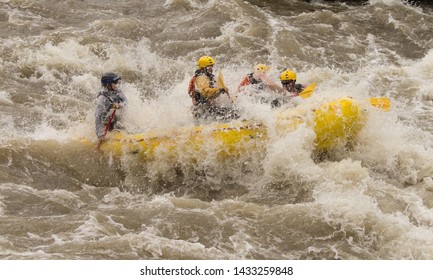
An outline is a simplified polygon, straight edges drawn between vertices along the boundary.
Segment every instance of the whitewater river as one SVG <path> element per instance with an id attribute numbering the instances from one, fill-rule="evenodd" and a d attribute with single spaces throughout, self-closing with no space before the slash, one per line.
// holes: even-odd
<path id="1" fill-rule="evenodd" d="M 0 259 L 87 259 L 156 259 L 160 260 L 181 259 L 342 259 L 346 260 L 433 259 L 433 7 L 426 2 L 413 6 L 399 0 L 351 1 L 347 2 L 284 0 L 168 0 L 162 1 L 118 0 L 0 0 Z M 371 109 L 363 129 L 351 144 L 322 155 L 315 150 L 313 128 L 304 126 L 284 136 L 277 136 L 271 129 L 277 109 L 248 98 L 238 98 L 242 118 L 255 120 L 270 128 L 263 152 L 247 151 L 241 156 L 220 160 L 212 149 L 192 162 L 187 154 L 175 158 L 161 155 L 155 161 L 144 161 L 138 156 L 128 155 L 118 158 L 101 153 L 79 141 L 83 137 L 96 141 L 93 115 L 101 74 L 112 70 L 123 77 L 121 87 L 129 101 L 124 113 L 124 124 L 130 132 L 164 130 L 193 125 L 187 86 L 201 55 L 210 55 L 216 60 L 215 71 L 221 70 L 226 84 L 233 94 L 244 75 L 258 62 L 271 66 L 269 77 L 278 83 L 279 73 L 288 68 L 296 70 L 299 83 L 317 83 L 318 87 L 312 102 L 320 103 L 347 96 L 362 100 L 372 97 L 391 98 L 391 111 Z"/>

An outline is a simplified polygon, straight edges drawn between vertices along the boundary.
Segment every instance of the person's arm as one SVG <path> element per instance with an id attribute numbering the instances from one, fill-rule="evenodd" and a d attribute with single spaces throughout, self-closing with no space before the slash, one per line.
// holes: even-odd
<path id="1" fill-rule="evenodd" d="M 126 107 L 127 103 L 126 97 L 123 93 L 122 91 L 117 91 L 117 97 L 118 95 L 117 102 L 118 103 L 113 103 L 113 107 L 111 108 L 120 109 Z"/>
<path id="2" fill-rule="evenodd" d="M 196 88 L 201 94 L 204 98 L 211 99 L 217 98 L 224 89 L 218 88 L 211 88 L 209 79 L 205 76 L 198 76 L 196 79 Z"/>
<path id="3" fill-rule="evenodd" d="M 264 74 L 259 77 L 259 78 L 262 82 L 272 90 L 276 92 L 284 94 L 285 92 L 285 90 L 280 86 L 274 82 L 268 77 Z"/>
<path id="4" fill-rule="evenodd" d="M 270 84 L 267 84 L 268 87 L 272 90 L 279 93 L 283 93 L 281 94 L 285 93 L 285 90 L 281 87 L 278 85 L 274 83 Z"/>
<path id="5" fill-rule="evenodd" d="M 119 91 L 118 94 L 121 100 L 123 100 L 118 104 L 120 104 L 120 108 L 126 107 L 127 103 L 127 99 L 125 95 L 122 91 Z"/>

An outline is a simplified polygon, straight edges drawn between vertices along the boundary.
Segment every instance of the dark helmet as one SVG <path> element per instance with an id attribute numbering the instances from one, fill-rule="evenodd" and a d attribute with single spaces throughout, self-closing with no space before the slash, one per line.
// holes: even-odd
<path id="1" fill-rule="evenodd" d="M 119 80 L 121 80 L 121 77 L 114 73 L 110 72 L 102 75 L 101 80 L 101 84 L 104 86 L 109 85 L 107 84 L 115 83 Z"/>

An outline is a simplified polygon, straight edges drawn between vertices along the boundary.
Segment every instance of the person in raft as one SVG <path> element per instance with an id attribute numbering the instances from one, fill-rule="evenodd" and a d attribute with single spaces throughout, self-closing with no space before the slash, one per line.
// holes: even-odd
<path id="1" fill-rule="evenodd" d="M 299 93 L 303 91 L 305 88 L 305 86 L 301 84 L 297 84 L 296 81 L 297 77 L 295 72 L 291 70 L 286 70 L 280 74 L 280 79 L 282 86 L 289 95 L 289 96 L 294 97 L 299 96 Z"/>
<path id="2" fill-rule="evenodd" d="M 101 79 L 101 83 L 103 90 L 97 94 L 97 102 L 95 112 L 95 128 L 97 137 L 100 141 L 104 140 L 106 133 L 114 129 L 121 129 L 120 121 L 120 110 L 125 107 L 126 103 L 126 98 L 122 91 L 118 89 L 119 85 L 120 85 L 121 77 L 114 73 L 109 72 L 102 75 Z"/>
<path id="3" fill-rule="evenodd" d="M 243 91 L 247 85 L 254 85 L 254 89 L 260 91 L 264 90 L 269 89 L 273 91 L 281 93 L 285 91 L 278 85 L 269 79 L 266 73 L 271 69 L 267 65 L 263 64 L 258 64 L 254 66 L 253 71 L 245 76 L 240 83 L 238 87 L 238 92 Z"/>
<path id="4" fill-rule="evenodd" d="M 267 75 L 267 73 L 270 69 L 267 65 L 263 64 L 258 64 L 253 67 L 253 72 L 246 75 L 241 82 L 238 87 L 238 92 L 249 94 L 251 96 L 252 96 L 262 103 L 266 103 L 271 104 L 272 107 L 280 107 L 284 102 L 285 95 L 286 91 L 280 86 L 271 80 Z"/>
<path id="5" fill-rule="evenodd" d="M 217 104 L 216 99 L 222 94 L 228 94 L 228 89 L 225 87 L 218 86 L 213 73 L 213 68 L 215 64 L 215 60 L 209 56 L 203 56 L 198 59 L 198 69 L 196 70 L 194 75 L 189 82 L 188 93 L 192 100 L 192 112 L 196 121 L 209 120 L 207 121 L 222 120 L 229 120 L 239 117 L 237 111 L 232 107 L 224 107 Z"/>

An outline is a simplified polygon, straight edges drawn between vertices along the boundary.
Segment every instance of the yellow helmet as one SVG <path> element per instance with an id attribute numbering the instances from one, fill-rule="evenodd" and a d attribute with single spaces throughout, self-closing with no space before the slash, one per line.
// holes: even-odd
<path id="1" fill-rule="evenodd" d="M 199 58 L 198 63 L 198 68 L 201 69 L 215 64 L 215 60 L 212 57 L 208 56 L 203 56 Z"/>
<path id="2" fill-rule="evenodd" d="M 281 81 L 296 80 L 296 74 L 295 72 L 290 70 L 285 70 L 287 71 L 282 72 L 280 76 L 280 79 Z"/>
<path id="3" fill-rule="evenodd" d="M 254 72 L 258 72 L 265 73 L 269 71 L 270 69 L 271 68 L 266 65 L 262 64 L 256 64 L 258 65 L 254 66 Z"/>

